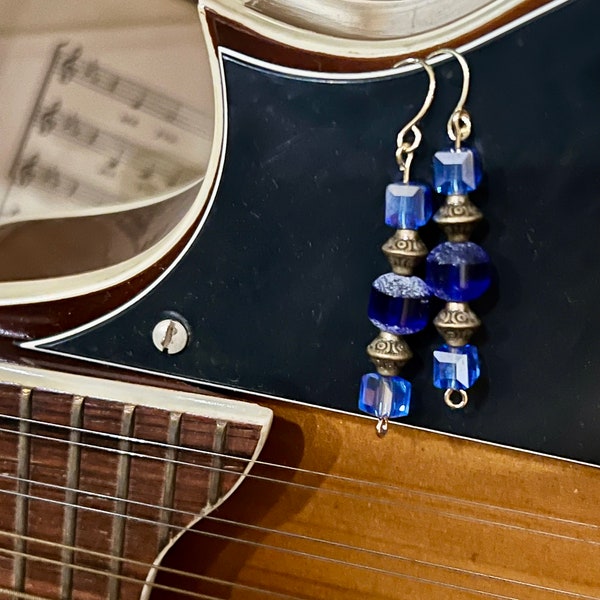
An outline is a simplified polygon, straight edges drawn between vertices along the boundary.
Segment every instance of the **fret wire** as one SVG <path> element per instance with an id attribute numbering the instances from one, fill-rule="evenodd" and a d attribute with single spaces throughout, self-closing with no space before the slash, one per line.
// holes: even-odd
<path id="1" fill-rule="evenodd" d="M 111 573 L 117 575 L 121 574 L 121 564 L 117 559 L 123 556 L 125 540 L 125 516 L 127 509 L 127 503 L 129 487 L 131 463 L 131 457 L 130 453 L 131 443 L 124 438 L 119 442 L 119 455 L 117 467 L 117 487 L 114 500 L 115 506 L 112 522 L 113 526 L 111 544 L 111 556 L 110 569 Z M 133 433 L 135 405 L 128 404 L 123 407 L 120 433 L 123 438 L 130 437 Z M 108 600 L 118 600 L 121 580 L 115 577 L 109 581 Z"/>
<path id="2" fill-rule="evenodd" d="M 146 569 L 149 573 L 151 569 L 163 573 L 187 578 L 191 580 L 244 589 L 250 591 L 258 591 L 285 600 L 301 600 L 284 593 L 267 590 L 232 581 L 222 579 L 206 575 L 197 574 L 152 563 L 148 563 L 134 559 L 118 558 L 122 563 L 127 565 L 140 567 Z M 81 553 L 91 557 L 102 559 L 113 558 L 108 554 L 74 546 L 69 546 L 68 551 Z M 28 542 L 53 548 L 63 546 L 59 543 L 32 537 L 27 537 L 24 539 Z M 13 538 L 15 534 L 0 532 L 0 536 L 5 535 Z"/>
<path id="3" fill-rule="evenodd" d="M 65 491 L 65 500 L 69 505 L 65 506 L 63 520 L 63 547 L 61 559 L 64 564 L 61 570 L 61 578 L 60 587 L 62 600 L 68 600 L 72 598 L 73 578 L 73 572 L 70 566 L 73 562 L 74 554 L 67 548 L 74 544 L 76 538 L 77 518 L 77 508 L 76 504 L 80 478 L 80 467 L 81 453 L 80 448 L 76 443 L 80 441 L 81 435 L 80 431 L 71 430 L 70 434 L 67 461 L 67 487 Z M 82 409 L 84 401 L 83 396 L 74 396 L 71 407 L 70 423 L 72 427 L 80 427 L 83 420 L 83 413 Z"/>
<path id="4" fill-rule="evenodd" d="M 475 503 L 445 496 L 419 492 L 400 487 L 373 484 L 374 487 L 380 487 L 412 496 L 423 496 L 431 499 L 449 501 L 459 505 L 485 507 L 503 513 L 532 517 L 562 524 L 578 526 L 598 531 L 599 526 L 591 523 L 584 523 L 515 510 L 484 503 Z M 411 506 L 415 510 L 423 513 L 440 515 L 473 523 L 483 524 L 521 531 L 525 531 L 543 536 L 598 545 L 600 542 L 550 532 L 535 528 L 528 528 L 517 525 L 512 525 L 495 520 L 462 515 L 447 511 L 437 510 L 420 506 Z M 222 472 L 230 474 L 234 473 L 255 480 L 284 485 L 306 490 L 317 491 L 349 498 L 363 499 L 380 504 L 389 505 L 397 505 L 397 500 L 391 500 L 307 484 L 277 479 L 251 473 L 237 472 L 222 468 L 217 468 Z M 69 440 L 29 433 L 23 435 L 42 440 L 67 444 Z M 216 469 L 210 465 L 199 465 L 184 461 L 174 460 L 172 464 L 207 470 Z M 81 443 L 86 449 L 93 449 L 109 453 L 122 453 L 119 449 L 102 447 L 90 444 Z M 129 456 L 168 463 L 168 459 L 147 455 L 142 453 L 130 452 Z M 0 428 L 0 433 L 18 434 L 17 431 Z M 343 482 L 362 483 L 351 479 L 341 478 Z M 216 453 L 208 451 L 198 451 L 203 454 L 211 455 Z M 182 446 L 181 451 L 194 450 Z M 226 457 L 236 461 L 236 457 L 224 455 Z M 120 439 L 137 439 L 120 436 Z M 159 446 L 168 447 L 168 445 L 158 443 Z M 339 480 L 336 475 L 333 480 Z M 270 464 L 257 462 L 256 464 Z M 243 460 L 249 463 L 248 458 Z M 316 472 L 308 472 L 316 475 Z"/>
<path id="5" fill-rule="evenodd" d="M 159 552 L 166 544 L 169 536 L 169 528 L 171 524 L 174 508 L 177 466 L 173 462 L 176 458 L 176 453 L 175 446 L 179 444 L 180 440 L 182 413 L 171 412 L 169 416 L 169 423 L 167 431 L 168 441 L 171 447 L 166 452 L 166 459 L 165 470 L 163 478 L 163 483 L 162 504 L 160 508 L 159 519 L 161 525 L 161 529 L 158 536 L 158 548 Z"/>
<path id="6" fill-rule="evenodd" d="M 313 560 L 331 563 L 403 579 L 416 580 L 453 589 L 457 589 L 483 595 L 489 593 L 473 588 L 468 588 L 435 580 L 422 578 L 407 574 L 342 560 L 280 546 L 262 543 L 217 533 L 191 529 L 189 527 L 172 525 L 172 529 L 188 533 L 271 550 Z M 597 598 L 576 592 L 543 586 L 525 581 L 515 580 L 437 563 L 432 563 L 390 554 L 389 558 L 422 566 L 459 573 L 464 575 L 502 582 L 531 589 L 553 593 L 583 600 L 599 600 Z M 242 524 L 238 526 L 290 537 L 300 537 L 306 541 L 319 542 L 331 545 L 336 543 L 299 535 L 247 524 Z M 28 499 L 65 506 L 65 502 L 32 495 L 28 495 Z M 125 515 L 124 518 L 137 522 L 156 526 L 156 522 L 146 518 Z M 111 511 L 78 505 L 78 509 L 100 514 L 113 515 Z M 345 549 L 377 555 L 379 551 L 374 551 L 357 547 L 346 545 Z M 491 593 L 490 596 L 502 600 L 520 600 L 516 598 Z M 236 522 L 219 518 L 220 522 L 236 526 Z M 18 492 L 0 489 L 0 493 L 14 495 Z M 202 518 L 209 520 L 219 520 L 208 515 Z M 0 531 L 1 536 L 7 533 Z M 200 519 L 200 514 L 195 516 Z"/>
<path id="7" fill-rule="evenodd" d="M 17 453 L 17 495 L 15 501 L 15 519 L 14 528 L 17 533 L 23 535 L 27 532 L 28 524 L 29 503 L 25 493 L 31 491 L 27 482 L 30 474 L 31 439 L 25 435 L 30 431 L 30 423 L 22 420 L 19 424 L 19 433 Z M 20 557 L 15 557 L 13 569 L 14 575 L 14 586 L 16 590 L 23 591 L 25 586 L 26 568 L 26 562 Z M 22 388 L 19 397 L 19 415 L 23 418 L 31 418 L 32 402 L 32 389 Z M 18 537 L 15 541 L 15 551 L 21 552 L 25 550 L 25 545 Z"/>

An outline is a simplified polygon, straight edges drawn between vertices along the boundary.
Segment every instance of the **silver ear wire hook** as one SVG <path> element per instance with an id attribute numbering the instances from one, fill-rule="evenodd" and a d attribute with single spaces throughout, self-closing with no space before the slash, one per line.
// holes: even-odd
<path id="1" fill-rule="evenodd" d="M 421 108 L 418 112 L 400 131 L 397 136 L 397 142 L 396 159 L 400 170 L 403 174 L 403 182 L 408 183 L 410 179 L 410 169 L 415 150 L 419 147 L 422 139 L 422 134 L 417 124 L 429 109 L 433 100 L 436 85 L 434 72 L 431 66 L 425 61 L 421 59 L 411 57 L 403 60 L 394 65 L 394 68 L 412 64 L 418 64 L 425 70 L 429 78 L 429 86 L 425 100 Z M 412 134 L 412 141 L 406 141 L 405 137 L 409 130 Z"/>
<path id="2" fill-rule="evenodd" d="M 464 107 L 469 92 L 470 82 L 470 71 L 467 63 L 464 57 L 455 50 L 447 48 L 443 48 L 433 52 L 427 56 L 426 61 L 445 54 L 449 54 L 457 60 L 461 68 L 463 76 L 463 82 L 461 94 L 457 104 L 450 117 L 447 124 L 447 132 L 450 139 L 455 142 L 455 149 L 460 149 L 462 141 L 468 138 L 471 132 L 471 120 L 470 115 Z"/>

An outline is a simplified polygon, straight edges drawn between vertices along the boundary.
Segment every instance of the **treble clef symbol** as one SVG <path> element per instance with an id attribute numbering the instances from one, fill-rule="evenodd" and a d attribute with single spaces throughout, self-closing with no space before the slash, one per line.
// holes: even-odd
<path id="1" fill-rule="evenodd" d="M 63 60 L 60 66 L 60 71 L 59 78 L 61 83 L 65 84 L 70 82 L 77 73 L 77 62 L 82 54 L 82 48 L 77 46 L 68 57 Z"/>
<path id="2" fill-rule="evenodd" d="M 26 161 L 22 163 L 19 169 L 18 177 L 18 181 L 19 185 L 25 187 L 29 185 L 35 178 L 37 165 L 39 161 L 39 154 L 36 153 L 29 157 Z"/>
<path id="3" fill-rule="evenodd" d="M 56 120 L 56 116 L 59 112 L 62 105 L 60 100 L 53 103 L 50 107 L 43 111 L 39 118 L 39 130 L 41 135 L 47 135 L 53 131 L 57 124 Z"/>

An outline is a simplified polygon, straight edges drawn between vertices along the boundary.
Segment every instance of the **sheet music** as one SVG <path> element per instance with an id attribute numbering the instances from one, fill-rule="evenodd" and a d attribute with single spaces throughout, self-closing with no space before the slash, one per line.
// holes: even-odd
<path id="1" fill-rule="evenodd" d="M 10 93 L 9 131 L 0 158 L 3 178 L 0 200 L 0 224 L 31 219 L 43 219 L 115 212 L 158 202 L 202 179 L 210 148 L 212 128 L 212 96 L 206 63 L 199 51 L 202 45 L 198 26 L 179 25 L 120 32 L 116 37 L 114 31 L 76 32 L 67 42 L 52 35 L 16 38 L 0 43 L 0 49 L 7 60 L 0 72 L 0 93 Z"/>

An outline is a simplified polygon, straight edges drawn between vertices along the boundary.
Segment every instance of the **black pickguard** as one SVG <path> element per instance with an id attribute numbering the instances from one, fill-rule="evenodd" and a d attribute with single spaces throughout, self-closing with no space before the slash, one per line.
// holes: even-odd
<path id="1" fill-rule="evenodd" d="M 359 81 L 330 82 L 265 70 L 226 56 L 223 61 L 228 102 L 226 158 L 214 205 L 194 245 L 170 275 L 137 303 L 109 321 L 82 333 L 45 346 L 55 351 L 356 413 L 359 377 L 372 369 L 364 349 L 377 332 L 365 315 L 371 280 L 390 269 L 379 247 L 393 232 L 382 223 L 384 186 L 397 175 L 394 157 L 396 133 L 421 104 L 427 82 L 423 73 Z M 474 122 L 473 144 L 481 151 L 486 175 L 483 187 L 472 196 L 487 218 L 474 237 L 490 253 L 496 269 L 493 288 L 472 306 L 485 323 L 475 342 L 484 360 L 482 378 L 471 392 L 472 402 L 464 412 L 450 412 L 431 383 L 431 350 L 442 342 L 433 328 L 407 339 L 417 356 L 403 374 L 413 381 L 412 410 L 406 424 L 600 464 L 600 137 L 600 46 L 597 32 L 600 4 L 597 0 L 577 0 L 466 54 L 473 74 L 468 106 Z M 424 140 L 413 165 L 413 178 L 431 182 L 430 161 L 434 151 L 448 145 L 444 124 L 458 96 L 461 80 L 455 62 L 436 68 L 440 87 L 432 109 L 423 122 Z M 160 354 L 152 345 L 151 331 L 167 310 L 181 314 L 191 326 L 191 344 L 179 355 Z M 422 233 L 430 249 L 444 237 L 432 223 Z"/>

